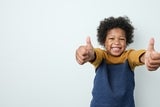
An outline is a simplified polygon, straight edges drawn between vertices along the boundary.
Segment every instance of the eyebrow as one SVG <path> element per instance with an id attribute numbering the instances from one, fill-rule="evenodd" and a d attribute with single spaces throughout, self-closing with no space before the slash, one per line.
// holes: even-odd
<path id="1" fill-rule="evenodd" d="M 106 37 L 111 37 L 116 35 L 111 34 Z M 125 35 L 123 35 L 119 37 L 122 37 L 126 38 L 126 36 Z"/>

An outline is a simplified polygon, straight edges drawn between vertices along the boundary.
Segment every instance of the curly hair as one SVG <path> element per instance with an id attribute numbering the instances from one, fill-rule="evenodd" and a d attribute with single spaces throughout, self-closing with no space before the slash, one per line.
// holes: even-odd
<path id="1" fill-rule="evenodd" d="M 126 16 L 122 17 L 121 16 L 116 18 L 114 17 L 105 18 L 104 20 L 100 21 L 100 24 L 97 29 L 97 39 L 99 43 L 99 44 L 104 46 L 105 40 L 106 40 L 107 32 L 112 29 L 115 28 L 120 28 L 124 30 L 126 35 L 125 34 L 126 38 L 126 44 L 128 45 L 133 42 L 133 38 L 134 36 L 133 34 L 134 28 L 131 23 L 130 19 Z"/>

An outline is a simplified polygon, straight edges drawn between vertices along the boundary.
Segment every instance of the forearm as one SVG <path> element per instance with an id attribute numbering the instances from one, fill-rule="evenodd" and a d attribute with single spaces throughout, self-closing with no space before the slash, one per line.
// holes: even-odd
<path id="1" fill-rule="evenodd" d="M 145 62 L 145 53 L 143 53 L 140 57 L 140 59 L 139 57 L 140 62 L 144 64 Z"/>

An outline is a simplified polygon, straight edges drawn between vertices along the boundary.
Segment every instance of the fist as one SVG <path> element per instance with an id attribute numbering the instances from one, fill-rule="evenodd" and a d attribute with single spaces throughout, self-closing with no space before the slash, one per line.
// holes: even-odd
<path id="1" fill-rule="evenodd" d="M 95 59 L 95 54 L 94 49 L 91 43 L 90 38 L 89 36 L 86 40 L 86 45 L 80 46 L 76 51 L 76 61 L 81 65 L 89 61 L 91 61 Z"/>
<path id="2" fill-rule="evenodd" d="M 149 44 L 147 50 L 145 54 L 145 64 L 148 70 L 150 71 L 154 71 L 158 69 L 160 65 L 160 53 L 155 51 L 154 46 L 154 40 L 152 37 L 149 42 Z"/>

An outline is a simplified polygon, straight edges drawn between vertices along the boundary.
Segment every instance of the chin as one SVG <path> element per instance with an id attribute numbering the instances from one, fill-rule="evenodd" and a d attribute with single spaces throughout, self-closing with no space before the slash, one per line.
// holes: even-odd
<path id="1" fill-rule="evenodd" d="M 122 53 L 111 53 L 111 55 L 117 57 L 121 56 Z"/>
<path id="2" fill-rule="evenodd" d="M 122 54 L 118 55 L 111 54 L 112 56 L 117 57 L 122 56 L 120 55 Z"/>

